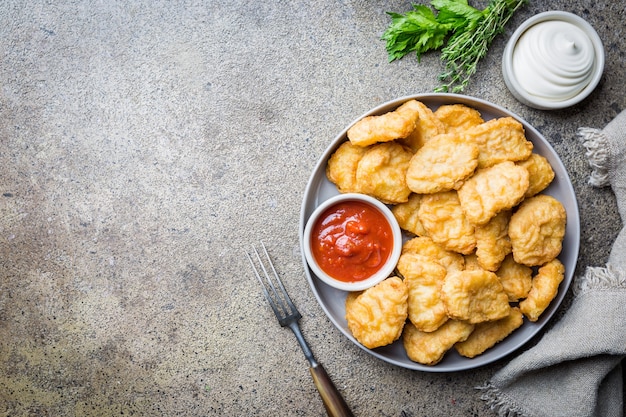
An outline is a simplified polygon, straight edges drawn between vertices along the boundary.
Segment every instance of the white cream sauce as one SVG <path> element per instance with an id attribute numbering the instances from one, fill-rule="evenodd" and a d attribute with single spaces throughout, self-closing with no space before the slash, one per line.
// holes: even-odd
<path id="1" fill-rule="evenodd" d="M 581 29 L 574 24 L 563 21 L 543 21 L 529 28 L 519 39 L 513 52 L 513 72 L 522 88 L 529 94 L 548 100 L 559 101 L 570 99 L 584 89 L 590 82 L 593 77 L 595 57 L 594 47 L 588 35 Z"/>

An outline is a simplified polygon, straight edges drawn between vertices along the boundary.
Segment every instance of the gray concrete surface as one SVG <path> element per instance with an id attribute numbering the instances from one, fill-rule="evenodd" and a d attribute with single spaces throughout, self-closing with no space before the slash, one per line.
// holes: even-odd
<path id="1" fill-rule="evenodd" d="M 474 390 L 505 364 L 506 360 L 469 372 L 442 374 L 405 370 L 375 359 L 348 341 L 328 320 L 305 282 L 298 241 L 299 206 L 312 168 L 333 137 L 360 114 L 384 101 L 411 93 L 432 92 L 442 67 L 437 54 L 428 54 L 419 65 L 413 57 L 389 64 L 380 37 L 390 20 L 385 11 L 407 11 L 409 1 L 133 1 L 44 1 L 17 0 L 0 3 L 0 416 L 214 416 L 325 416 L 303 356 L 291 334 L 277 325 L 249 271 L 242 249 L 262 238 L 278 259 L 286 284 L 304 317 L 301 324 L 313 350 L 358 416 L 493 416 Z M 582 222 L 579 268 L 603 264 L 621 224 L 611 191 L 590 188 L 583 147 L 573 139 L 578 126 L 602 127 L 626 106 L 624 2 L 534 0 L 514 17 L 505 34 L 497 38 L 466 92 L 507 107 L 537 127 L 551 142 L 567 166 L 579 200 Z M 517 102 L 504 87 L 499 64 L 506 39 L 520 22 L 536 13 L 558 8 L 582 15 L 596 28 L 605 43 L 607 59 L 603 80 L 589 99 L 574 108 L 553 112 L 536 111 Z"/>

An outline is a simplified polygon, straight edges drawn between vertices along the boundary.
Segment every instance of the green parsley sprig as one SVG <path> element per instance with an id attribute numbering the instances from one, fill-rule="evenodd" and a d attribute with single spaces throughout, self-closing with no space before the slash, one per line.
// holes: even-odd
<path id="1" fill-rule="evenodd" d="M 478 62 L 485 56 L 492 41 L 498 34 L 503 32 L 506 24 L 512 16 L 527 0 L 491 0 L 485 10 L 479 10 L 469 5 L 467 0 L 432 0 L 430 3 L 437 13 L 425 5 L 413 5 L 413 10 L 403 14 L 387 12 L 391 17 L 392 22 L 381 37 L 385 41 L 390 62 L 401 58 L 410 53 L 415 53 L 419 62 L 422 54 L 432 50 L 441 50 L 441 59 L 446 67 L 438 78 L 442 84 L 434 90 L 438 92 L 461 92 L 467 85 L 471 76 L 476 72 Z"/>

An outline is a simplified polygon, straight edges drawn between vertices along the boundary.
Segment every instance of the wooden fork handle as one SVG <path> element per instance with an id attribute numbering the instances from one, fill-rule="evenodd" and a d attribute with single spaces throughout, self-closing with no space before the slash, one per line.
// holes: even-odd
<path id="1" fill-rule="evenodd" d="M 310 368 L 310 371 L 316 386 L 320 394 L 329 417 L 353 417 L 353 414 L 347 404 L 321 364 L 316 364 Z"/>

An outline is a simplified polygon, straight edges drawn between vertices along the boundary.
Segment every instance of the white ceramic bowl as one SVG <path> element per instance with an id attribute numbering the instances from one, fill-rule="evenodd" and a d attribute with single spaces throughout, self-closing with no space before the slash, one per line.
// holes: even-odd
<path id="1" fill-rule="evenodd" d="M 551 110 L 560 109 L 572 106 L 582 101 L 596 88 L 603 74 L 605 60 L 603 44 L 597 33 L 589 23 L 577 15 L 562 11 L 547 11 L 533 16 L 521 24 L 512 35 L 505 48 L 502 60 L 502 71 L 505 83 L 513 96 L 521 102 L 531 107 L 543 110 Z M 515 75 L 514 66 L 514 51 L 521 37 L 532 27 L 540 23 L 551 21 L 559 21 L 572 24 L 582 30 L 587 36 L 593 46 L 595 58 L 593 65 L 591 78 L 585 87 L 573 97 L 562 99 L 550 99 L 531 94 L 523 87 Z"/>
<path id="2" fill-rule="evenodd" d="M 391 275 L 397 263 L 400 256 L 403 242 L 402 233 L 397 221 L 391 211 L 386 205 L 374 198 L 363 194 L 353 193 L 347 193 L 345 194 L 340 194 L 327 200 L 318 206 L 308 219 L 304 232 L 303 243 L 304 254 L 308 264 L 311 269 L 319 279 L 331 286 L 342 291 L 360 291 L 371 287 L 379 283 Z M 391 228 L 393 236 L 393 246 L 390 254 L 384 265 L 375 273 L 368 278 L 363 280 L 348 282 L 342 281 L 334 278 L 322 270 L 314 256 L 311 245 L 312 241 L 312 230 L 322 214 L 328 209 L 340 203 L 354 201 L 365 203 L 374 208 L 384 216 Z"/>

